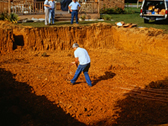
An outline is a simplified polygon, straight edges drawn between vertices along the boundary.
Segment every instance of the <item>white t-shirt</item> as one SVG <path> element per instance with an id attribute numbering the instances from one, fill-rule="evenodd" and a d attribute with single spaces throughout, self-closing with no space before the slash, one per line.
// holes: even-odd
<path id="1" fill-rule="evenodd" d="M 47 0 L 45 0 L 44 3 L 45 5 L 49 5 L 49 1 Z M 44 9 L 49 9 L 49 7 L 44 6 Z"/>
<path id="2" fill-rule="evenodd" d="M 49 1 L 49 5 L 52 6 L 50 8 L 54 9 L 55 7 L 55 2 L 53 1 Z"/>
<path id="3" fill-rule="evenodd" d="M 78 58 L 79 62 L 80 65 L 84 65 L 90 63 L 91 60 L 90 59 L 88 52 L 83 48 L 78 47 L 74 52 L 75 59 L 76 58 Z"/>
<path id="4" fill-rule="evenodd" d="M 72 1 L 69 5 L 71 8 L 71 10 L 78 10 L 78 6 L 81 7 L 81 5 L 76 1 L 77 2 Z"/>

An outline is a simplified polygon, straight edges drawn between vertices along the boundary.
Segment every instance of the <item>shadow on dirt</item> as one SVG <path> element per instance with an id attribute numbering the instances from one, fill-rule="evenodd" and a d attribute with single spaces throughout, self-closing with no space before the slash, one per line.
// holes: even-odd
<path id="1" fill-rule="evenodd" d="M 114 77 L 116 74 L 110 71 L 106 71 L 105 74 L 106 75 L 100 76 L 95 80 L 93 80 L 93 85 L 92 83 L 93 86 L 97 84 L 98 82 L 102 80 L 106 80 Z"/>
<path id="2" fill-rule="evenodd" d="M 15 40 L 13 44 L 13 50 L 17 49 L 17 46 L 24 46 L 24 42 L 23 35 L 14 35 L 14 40 Z"/>
<path id="3" fill-rule="evenodd" d="M 143 89 L 139 88 L 136 88 L 130 91 L 129 93 L 125 94 L 126 98 L 122 100 L 117 101 L 115 108 L 116 112 L 114 116 L 117 118 L 115 121 L 117 123 L 112 126 L 120 125 L 125 126 L 144 126 L 164 124 L 168 123 L 168 78 L 164 79 L 166 80 L 161 80 L 154 82 L 152 82 L 147 86 Z"/>
<path id="4" fill-rule="evenodd" d="M 62 126 L 84 126 L 86 125 L 80 122 L 79 122 L 75 119 L 69 115 L 65 113 L 62 109 L 52 102 L 48 100 L 45 96 L 37 96 L 33 91 L 32 87 L 28 85 L 25 83 L 18 82 L 12 77 L 15 76 L 15 75 L 8 71 L 3 70 L 5 69 L 0 68 L 0 107 L 1 105 L 0 112 L 0 125 L 3 126 L 32 126 L 57 126 L 55 125 Z"/>

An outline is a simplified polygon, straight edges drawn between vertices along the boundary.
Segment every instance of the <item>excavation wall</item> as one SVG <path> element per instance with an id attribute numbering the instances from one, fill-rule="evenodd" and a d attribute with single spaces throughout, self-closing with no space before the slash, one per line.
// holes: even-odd
<path id="1" fill-rule="evenodd" d="M 0 28 L 0 52 L 11 52 L 13 49 L 14 38 L 13 37 L 13 30 L 11 29 L 4 29 Z"/>
<path id="2" fill-rule="evenodd" d="M 168 34 L 163 34 L 162 30 L 159 30 L 151 28 L 119 28 L 115 26 L 103 23 L 93 24 L 89 26 L 70 26 L 50 27 L 38 28 L 26 27 L 14 26 L 0 21 L 0 52 L 2 53 L 11 52 L 12 50 L 19 49 L 43 50 L 67 50 L 71 49 L 72 44 L 75 42 L 79 43 L 80 46 L 87 48 L 97 49 L 100 48 L 109 48 L 107 49 L 114 48 L 121 49 L 131 51 L 137 53 L 145 53 L 159 56 L 163 57 L 168 58 Z"/>

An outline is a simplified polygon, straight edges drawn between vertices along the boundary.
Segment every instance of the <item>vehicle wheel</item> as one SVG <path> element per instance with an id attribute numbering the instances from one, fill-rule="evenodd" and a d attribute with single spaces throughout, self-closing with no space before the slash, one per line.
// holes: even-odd
<path id="1" fill-rule="evenodd" d="M 149 23 L 149 20 L 145 19 L 144 18 L 144 23 Z"/>

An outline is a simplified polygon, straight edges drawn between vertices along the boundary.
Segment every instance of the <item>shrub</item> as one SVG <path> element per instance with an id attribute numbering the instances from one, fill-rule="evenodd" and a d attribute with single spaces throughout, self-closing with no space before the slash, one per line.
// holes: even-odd
<path id="1" fill-rule="evenodd" d="M 83 20 L 85 20 L 86 16 L 85 15 L 81 15 L 80 19 L 81 18 Z"/>
<path id="2" fill-rule="evenodd" d="M 118 14 L 123 14 L 124 12 L 124 10 L 123 9 L 118 7 L 119 8 L 115 8 L 115 13 Z"/>
<path id="3" fill-rule="evenodd" d="M 18 15 L 14 13 L 11 13 L 9 16 L 9 21 L 11 21 L 13 23 L 17 23 L 18 19 Z"/>
<path id="4" fill-rule="evenodd" d="M 105 8 L 105 5 L 101 10 L 100 8 L 100 13 L 103 14 L 123 14 L 124 12 L 125 11 L 121 8 Z"/>
<path id="5" fill-rule="evenodd" d="M 127 14 L 134 14 L 136 12 L 134 10 L 126 9 L 124 9 L 124 13 Z"/>
<path id="6" fill-rule="evenodd" d="M 107 14 L 105 15 L 101 15 L 101 18 L 105 20 L 111 20 L 112 18 L 113 17 Z"/>
<path id="7" fill-rule="evenodd" d="M 115 13 L 115 10 L 112 8 L 107 8 L 107 14 L 111 14 Z"/>
<path id="8" fill-rule="evenodd" d="M 0 20 L 4 20 L 8 19 L 8 14 L 6 13 L 1 13 L 0 16 Z"/>
<path id="9" fill-rule="evenodd" d="M 104 4 L 104 6 L 101 10 L 100 8 L 100 13 L 103 14 L 131 14 L 141 11 L 139 9 L 135 9 L 130 7 L 127 7 L 123 9 L 118 7 L 116 8 L 106 8 Z"/>
<path id="10" fill-rule="evenodd" d="M 13 23 L 17 23 L 18 19 L 19 19 L 17 14 L 13 13 L 10 14 L 10 15 L 7 13 L 4 13 L 0 14 L 0 20 L 4 20 L 9 21 Z"/>

